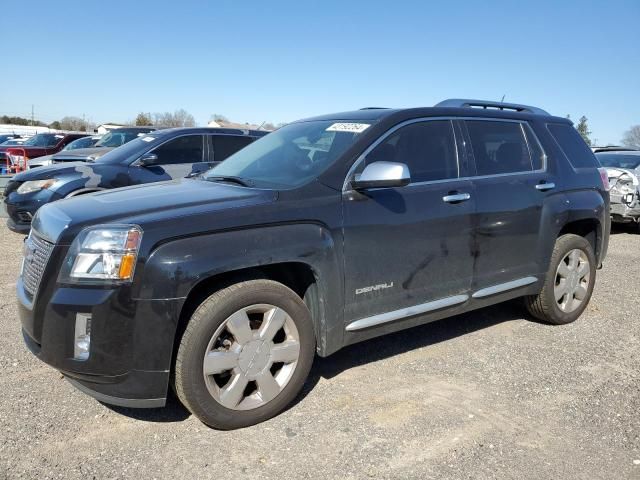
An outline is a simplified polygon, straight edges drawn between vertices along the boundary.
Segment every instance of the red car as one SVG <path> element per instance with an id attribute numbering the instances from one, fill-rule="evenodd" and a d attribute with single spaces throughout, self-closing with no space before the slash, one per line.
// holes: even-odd
<path id="1" fill-rule="evenodd" d="M 26 155 L 27 159 L 31 159 L 46 155 L 50 155 L 58 152 L 67 144 L 77 139 L 88 136 L 86 133 L 42 133 L 33 136 L 19 146 L 0 146 L 0 167 L 5 167 L 9 171 L 25 169 L 24 155 Z"/>

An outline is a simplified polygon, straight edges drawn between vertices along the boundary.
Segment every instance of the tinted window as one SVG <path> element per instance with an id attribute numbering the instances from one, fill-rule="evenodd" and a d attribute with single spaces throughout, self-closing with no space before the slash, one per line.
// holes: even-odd
<path id="1" fill-rule="evenodd" d="M 158 156 L 158 160 L 154 163 L 163 165 L 172 164 L 197 163 L 203 161 L 203 153 L 204 135 L 188 135 L 179 137 L 169 141 L 152 151 Z"/>
<path id="2" fill-rule="evenodd" d="M 214 161 L 220 161 L 224 160 L 234 153 L 251 143 L 252 139 L 250 137 L 234 136 L 212 136 L 214 148 Z"/>
<path id="3" fill-rule="evenodd" d="M 458 166 L 452 125 L 450 121 L 428 121 L 408 125 L 399 129 L 393 133 L 377 146 L 367 155 L 366 164 L 378 161 L 389 161 L 403 163 L 409 167 L 412 182 L 418 182 L 456 178 L 458 174 Z"/>
<path id="4" fill-rule="evenodd" d="M 597 167 L 598 163 L 593 153 L 578 132 L 573 126 L 565 124 L 547 124 L 547 127 L 559 146 L 574 168 L 578 168 Z"/>
<path id="5" fill-rule="evenodd" d="M 532 171 L 532 164 L 528 147 L 519 122 L 484 121 L 466 121 L 476 165 L 476 174 L 480 176 L 519 172 Z"/>

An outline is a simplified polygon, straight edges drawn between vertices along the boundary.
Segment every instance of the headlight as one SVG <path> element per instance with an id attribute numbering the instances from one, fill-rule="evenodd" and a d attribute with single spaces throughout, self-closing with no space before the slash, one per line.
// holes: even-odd
<path id="1" fill-rule="evenodd" d="M 22 194 L 30 193 L 36 191 L 38 191 L 52 187 L 57 181 L 56 179 L 47 179 L 44 180 L 27 181 L 20 185 L 21 186 L 17 189 L 17 193 Z"/>
<path id="2" fill-rule="evenodd" d="M 133 225 L 106 225 L 93 227 L 83 230 L 74 241 L 66 257 L 60 276 L 62 282 L 110 281 L 121 282 L 130 282 L 133 277 L 142 234 L 140 227 Z"/>

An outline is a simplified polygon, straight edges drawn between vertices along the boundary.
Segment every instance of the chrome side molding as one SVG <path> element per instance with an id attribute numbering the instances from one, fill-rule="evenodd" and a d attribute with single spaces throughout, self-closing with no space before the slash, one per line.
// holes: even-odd
<path id="1" fill-rule="evenodd" d="M 472 298 L 481 298 L 489 296 L 506 291 L 525 286 L 537 282 L 537 277 L 529 276 L 504 283 L 481 289 L 472 294 Z"/>
<path id="2" fill-rule="evenodd" d="M 469 295 L 457 295 L 433 301 L 373 316 L 354 321 L 348 324 L 346 328 L 347 331 L 354 331 L 405 318 L 452 306 L 460 304 L 465 302 L 469 299 Z"/>

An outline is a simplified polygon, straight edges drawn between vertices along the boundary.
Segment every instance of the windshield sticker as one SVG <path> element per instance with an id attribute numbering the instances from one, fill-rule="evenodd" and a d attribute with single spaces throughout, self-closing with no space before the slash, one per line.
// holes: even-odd
<path id="1" fill-rule="evenodd" d="M 141 139 L 146 142 L 151 142 L 155 140 L 155 138 L 153 137 L 148 136 Z"/>
<path id="2" fill-rule="evenodd" d="M 342 132 L 357 133 L 361 133 L 365 130 L 370 126 L 369 124 L 359 123 L 334 123 L 325 130 L 328 131 Z"/>

